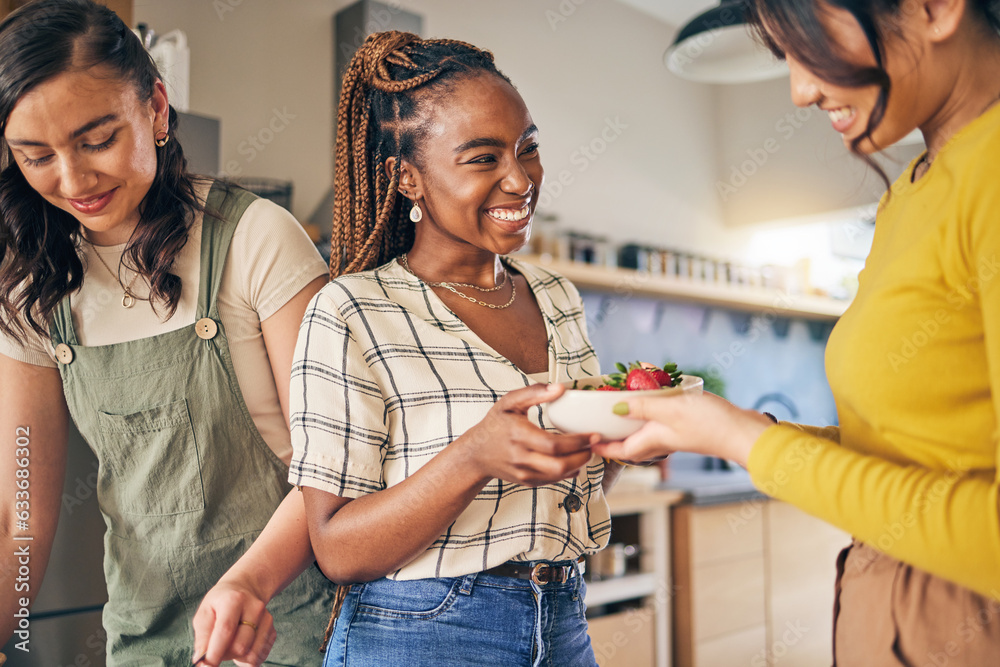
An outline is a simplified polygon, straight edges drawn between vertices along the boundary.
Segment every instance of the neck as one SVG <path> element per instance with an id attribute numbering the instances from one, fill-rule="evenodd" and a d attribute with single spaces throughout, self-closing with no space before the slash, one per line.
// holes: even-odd
<path id="1" fill-rule="evenodd" d="M 407 262 L 412 272 L 426 282 L 444 282 L 472 284 L 488 290 L 503 282 L 506 269 L 497 254 L 486 252 L 482 254 L 452 257 L 445 257 L 440 254 L 431 254 L 409 251 L 407 255 Z"/>
<path id="2" fill-rule="evenodd" d="M 488 249 L 473 245 L 428 224 L 426 217 L 424 222 L 416 225 L 414 243 L 407 255 L 408 266 L 421 279 L 428 282 L 448 282 L 472 284 L 487 289 L 497 286 L 503 281 L 506 269 L 500 259 L 500 255 L 515 250 L 517 247 Z"/>
<path id="3" fill-rule="evenodd" d="M 942 103 L 920 128 L 928 149 L 927 157 L 929 163 L 957 132 L 988 110 L 1000 99 L 1000 39 L 990 30 L 988 34 L 955 41 L 950 47 L 953 52 L 941 55 L 957 65 L 948 72 L 949 83 Z"/>

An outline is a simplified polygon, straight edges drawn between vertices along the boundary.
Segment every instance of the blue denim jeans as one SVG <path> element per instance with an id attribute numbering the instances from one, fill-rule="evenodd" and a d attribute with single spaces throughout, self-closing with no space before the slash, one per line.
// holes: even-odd
<path id="1" fill-rule="evenodd" d="M 538 585 L 527 580 L 477 573 L 462 577 L 398 581 L 383 579 L 353 586 L 344 603 L 326 653 L 324 667 L 397 667 L 491 666 L 597 667 L 587 630 L 584 599 L 585 586 L 579 573 L 567 583 Z"/>

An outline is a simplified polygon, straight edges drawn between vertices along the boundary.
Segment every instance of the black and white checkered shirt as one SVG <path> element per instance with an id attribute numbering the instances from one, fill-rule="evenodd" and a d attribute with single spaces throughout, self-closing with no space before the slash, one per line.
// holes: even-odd
<path id="1" fill-rule="evenodd" d="M 427 285 L 392 261 L 376 270 L 340 277 L 324 287 L 308 306 L 299 336 L 292 368 L 290 401 L 293 454 L 289 478 L 292 484 L 312 487 L 343 497 L 357 497 L 398 484 L 480 420 L 503 394 L 533 382 L 512 363 L 491 349 L 456 316 Z M 610 532 L 609 509 L 601 487 L 604 463 L 597 455 L 576 478 L 534 489 L 493 479 L 427 551 L 390 576 L 397 579 L 459 576 L 488 569 L 507 561 L 568 560 L 605 546 Z M 548 339 L 548 382 L 561 382 L 600 373 L 597 357 L 588 339 L 582 303 L 576 288 L 563 277 L 539 267 L 510 259 L 511 266 L 526 278 L 543 313 Z M 543 410 L 533 407 L 528 416 L 534 423 L 554 431 Z"/>

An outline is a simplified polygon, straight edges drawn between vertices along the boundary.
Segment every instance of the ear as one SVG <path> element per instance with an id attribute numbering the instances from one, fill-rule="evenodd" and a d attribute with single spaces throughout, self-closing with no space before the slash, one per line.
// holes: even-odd
<path id="1" fill-rule="evenodd" d="M 154 89 L 150 101 L 150 107 L 151 119 L 153 124 L 154 134 L 160 132 L 169 121 L 169 106 L 166 88 L 161 80 L 157 79 L 154 85 Z"/>
<path id="2" fill-rule="evenodd" d="M 400 172 L 398 189 L 399 193 L 412 201 L 417 201 L 423 198 L 422 187 L 422 179 L 418 169 L 405 158 L 400 158 Z M 384 168 L 387 177 L 391 179 L 391 177 L 396 165 L 396 157 L 391 157 L 385 160 Z"/>
<path id="3" fill-rule="evenodd" d="M 925 32 L 927 39 L 933 43 L 939 43 L 951 38 L 959 31 L 963 18 L 968 12 L 973 11 L 968 0 L 918 0 L 918 23 Z"/>

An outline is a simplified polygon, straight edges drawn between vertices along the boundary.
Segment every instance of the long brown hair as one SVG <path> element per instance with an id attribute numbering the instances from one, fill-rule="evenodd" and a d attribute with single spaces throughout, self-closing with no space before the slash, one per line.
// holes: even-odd
<path id="1" fill-rule="evenodd" d="M 509 79 L 497 69 L 490 52 L 456 40 L 423 40 L 411 33 L 390 31 L 370 35 L 354 56 L 345 72 L 338 109 L 334 187 L 335 196 L 330 265 L 331 277 L 374 268 L 409 250 L 413 243 L 414 227 L 408 216 L 412 206 L 408 199 L 397 195 L 401 157 L 419 165 L 419 151 L 430 112 L 459 78 L 483 72 L 495 75 L 510 83 Z M 391 175 L 386 175 L 384 167 L 389 157 L 396 157 Z"/>
<path id="2" fill-rule="evenodd" d="M 884 171 L 871 156 L 860 150 L 860 145 L 870 138 L 883 119 L 891 92 L 891 81 L 885 67 L 884 37 L 897 26 L 903 0 L 771 0 L 746 0 L 747 19 L 757 39 L 777 57 L 784 60 L 786 48 L 808 69 L 817 76 L 833 84 L 848 87 L 879 86 L 880 92 L 864 132 L 851 141 L 851 150 L 877 172 L 887 187 L 891 185 Z M 850 13 L 864 32 L 876 61 L 875 67 L 859 67 L 838 56 L 838 48 L 827 33 L 820 19 L 824 5 L 845 10 Z M 977 12 L 995 32 L 1000 29 L 1000 0 L 972 0 L 968 6 Z"/>
<path id="3" fill-rule="evenodd" d="M 28 184 L 3 137 L 10 114 L 20 99 L 37 85 L 73 68 L 105 67 L 133 85 L 141 103 L 150 102 L 159 73 L 137 37 L 112 10 L 88 0 L 36 0 L 10 14 L 0 25 L 0 268 L 0 332 L 20 340 L 29 329 L 46 336 L 45 326 L 59 302 L 83 284 L 84 268 L 76 250 L 81 238 L 81 224 L 70 214 L 51 205 Z M 181 279 L 169 270 L 187 240 L 191 214 L 199 209 L 193 178 L 186 173 L 186 163 L 181 146 L 173 137 L 163 148 L 157 148 L 157 169 L 153 184 L 140 205 L 140 218 L 123 256 L 123 264 L 145 276 L 150 284 L 150 298 L 165 309 L 167 318 L 175 312 L 181 293 Z M 169 109 L 168 132 L 175 135 L 177 116 L 173 108 Z"/>

